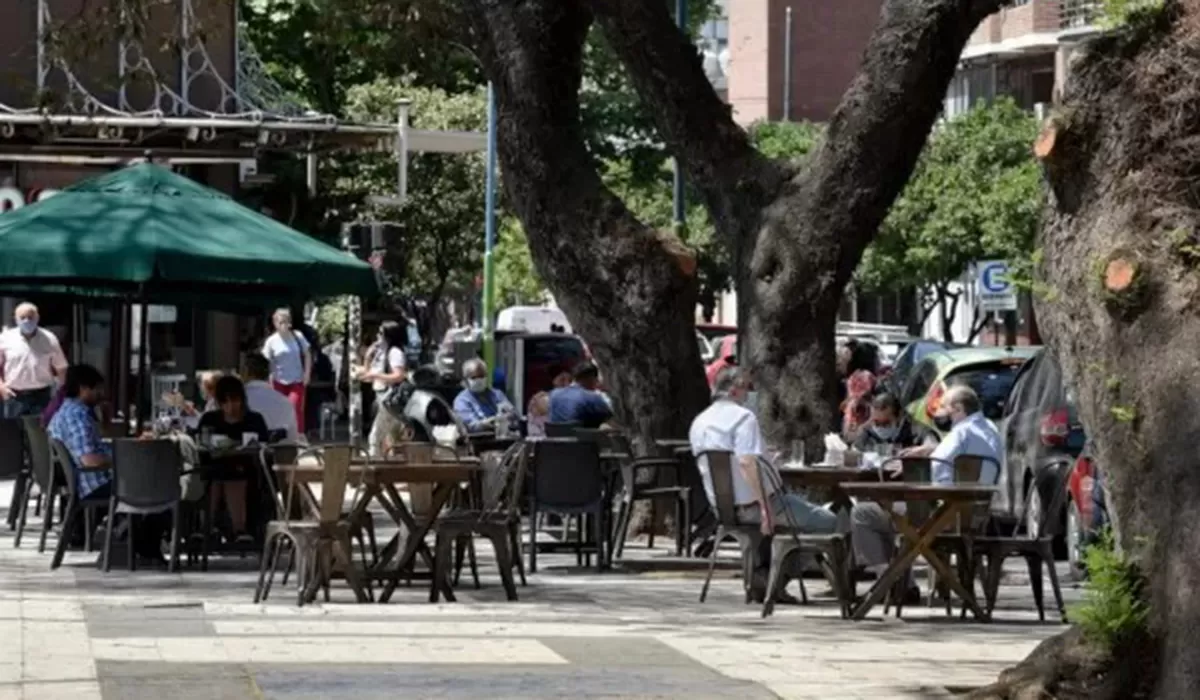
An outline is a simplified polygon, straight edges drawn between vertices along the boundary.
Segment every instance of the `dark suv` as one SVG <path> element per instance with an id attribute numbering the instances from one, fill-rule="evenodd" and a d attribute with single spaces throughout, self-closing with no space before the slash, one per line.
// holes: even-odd
<path id="1" fill-rule="evenodd" d="M 1004 467 L 1001 473 L 1001 493 L 993 503 L 993 517 L 1015 524 L 1022 519 L 1026 528 L 1036 527 L 1043 514 L 1043 504 L 1049 504 L 1057 488 L 1064 488 L 1087 442 L 1077 411 L 1073 392 L 1063 384 L 1062 373 L 1056 358 L 1049 350 L 1043 349 L 1021 368 L 997 426 L 1004 441 Z M 1064 518 L 1066 510 L 1048 517 Z"/>

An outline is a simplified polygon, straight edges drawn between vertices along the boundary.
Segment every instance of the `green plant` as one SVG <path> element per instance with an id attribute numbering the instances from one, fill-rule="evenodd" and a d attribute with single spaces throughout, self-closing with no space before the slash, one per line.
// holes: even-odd
<path id="1" fill-rule="evenodd" d="M 1105 529 L 1097 542 L 1086 548 L 1084 558 L 1089 577 L 1084 602 L 1075 607 L 1071 614 L 1091 642 L 1110 650 L 1146 629 L 1149 606 L 1142 600 L 1141 593 L 1143 580 L 1137 566 L 1116 548 L 1111 530 Z"/>
<path id="2" fill-rule="evenodd" d="M 1144 17 L 1148 17 L 1165 8 L 1165 0 L 1103 0 L 1097 20 L 1099 25 L 1106 29 L 1115 29 L 1135 22 Z"/>
<path id="3" fill-rule="evenodd" d="M 1123 423 L 1131 423 L 1136 420 L 1137 414 L 1135 407 L 1123 405 L 1116 405 L 1110 408 L 1110 413 L 1116 421 Z"/>

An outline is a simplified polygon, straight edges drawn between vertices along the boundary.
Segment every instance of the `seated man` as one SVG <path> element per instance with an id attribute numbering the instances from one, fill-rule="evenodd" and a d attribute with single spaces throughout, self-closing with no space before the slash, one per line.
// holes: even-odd
<path id="1" fill-rule="evenodd" d="M 464 362 L 462 369 L 465 388 L 455 397 L 453 409 L 471 433 L 489 430 L 494 427 L 497 416 L 501 413 L 511 413 L 515 410 L 502 391 L 489 386 L 487 367 L 483 360 L 473 358 Z"/>
<path id="2" fill-rule="evenodd" d="M 268 431 L 284 431 L 288 442 L 297 442 L 302 437 L 299 433 L 295 409 L 287 398 L 273 388 L 269 382 L 270 368 L 269 361 L 259 353 L 250 353 L 244 359 L 245 393 L 249 410 L 261 414 L 265 420 Z"/>
<path id="3" fill-rule="evenodd" d="M 935 418 L 939 428 L 946 428 L 950 430 L 937 446 L 925 445 L 908 449 L 900 453 L 904 457 L 928 457 L 931 461 L 931 475 L 934 483 L 947 484 L 954 482 L 954 461 L 961 456 L 978 456 L 984 458 L 980 483 L 994 484 L 998 473 L 1002 448 L 1001 438 L 994 425 L 981 414 L 981 401 L 969 386 L 954 386 L 945 393 Z M 878 574 L 885 570 L 894 553 L 896 533 L 889 515 L 877 503 L 858 503 L 851 512 L 852 538 L 856 563 Z M 920 601 L 920 591 L 911 580 L 905 603 Z"/>
<path id="4" fill-rule="evenodd" d="M 801 531 L 808 533 L 830 533 L 836 530 L 837 518 L 831 511 L 809 502 L 798 494 L 773 491 L 770 484 L 760 484 L 759 461 L 763 459 L 764 445 L 757 417 L 743 405 L 749 396 L 750 380 L 744 371 L 734 365 L 721 370 L 714 385 L 712 404 L 693 421 L 689 436 L 692 451 L 698 458 L 697 463 L 710 504 L 717 507 L 712 479 L 706 459 L 701 456 L 706 451 L 732 452 L 736 460 L 732 473 L 735 504 L 739 520 L 748 524 L 761 523 L 763 534 L 773 534 L 775 521 L 785 521 L 788 512 Z M 765 541 L 751 585 L 752 596 L 761 602 L 765 592 L 770 549 L 769 541 Z M 769 503 L 763 503 L 758 496 L 761 491 L 768 494 Z"/>
<path id="5" fill-rule="evenodd" d="M 870 419 L 860 432 L 853 445 L 854 450 L 861 454 L 871 453 L 891 455 L 908 448 L 916 446 L 921 443 L 913 429 L 910 421 L 903 415 L 899 400 L 893 394 L 883 393 L 873 399 L 871 405 Z"/>
<path id="6" fill-rule="evenodd" d="M 107 498 L 111 493 L 113 473 L 111 446 L 102 441 L 94 410 L 103 398 L 103 379 L 99 371 L 89 365 L 77 365 L 67 368 L 64 401 L 51 420 L 47 430 L 50 437 L 63 443 L 70 455 L 78 496 L 82 498 Z M 162 514 L 142 515 L 142 522 L 133 530 L 137 539 L 134 544 L 137 556 L 161 564 L 166 564 L 160 548 L 165 524 Z"/>
<path id="7" fill-rule="evenodd" d="M 575 423 L 584 428 L 593 429 L 599 428 L 613 419 L 613 409 L 598 390 L 599 380 L 599 371 L 595 364 L 584 361 L 573 372 L 574 382 L 566 387 L 553 390 L 550 395 L 550 408 L 549 423 Z"/>

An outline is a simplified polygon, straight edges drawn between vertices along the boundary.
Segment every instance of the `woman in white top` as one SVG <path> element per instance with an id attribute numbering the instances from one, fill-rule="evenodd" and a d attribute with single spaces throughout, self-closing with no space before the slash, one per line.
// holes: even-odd
<path id="1" fill-rule="evenodd" d="M 291 312 L 287 309 L 278 309 L 273 316 L 273 321 L 276 332 L 266 339 L 261 353 L 270 362 L 272 386 L 287 398 L 295 409 L 298 433 L 304 435 L 305 396 L 312 372 L 312 356 L 308 342 L 302 334 L 294 331 L 292 325 Z"/>
<path id="2" fill-rule="evenodd" d="M 372 383 L 376 396 L 375 414 L 368 440 L 372 456 L 382 455 L 382 439 L 386 435 L 391 418 L 381 403 L 385 394 L 392 386 L 403 383 L 407 379 L 404 328 L 396 321 L 386 321 L 380 326 L 378 339 L 368 367 L 359 369 L 356 376 L 359 381 Z"/>

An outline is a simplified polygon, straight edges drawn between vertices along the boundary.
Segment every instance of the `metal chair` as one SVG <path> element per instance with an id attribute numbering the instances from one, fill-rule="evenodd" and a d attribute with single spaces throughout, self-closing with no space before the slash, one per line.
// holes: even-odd
<path id="1" fill-rule="evenodd" d="M 50 442 L 52 462 L 51 478 L 49 486 L 48 497 L 44 506 L 47 524 L 51 519 L 56 494 L 61 499 L 66 499 L 62 506 L 63 515 L 57 544 L 51 563 L 51 570 L 59 568 L 65 555 L 75 521 L 83 514 L 85 521 L 85 551 L 92 551 L 92 542 L 95 510 L 109 507 L 109 498 L 89 496 L 80 498 L 78 494 L 77 471 L 69 451 L 61 441 L 52 438 Z M 59 483 L 66 485 L 61 493 L 56 489 Z"/>
<path id="2" fill-rule="evenodd" d="M 15 482 L 7 518 L 10 529 L 16 529 L 19 515 L 20 498 L 26 491 L 25 486 L 29 479 L 29 472 L 25 460 L 25 446 L 21 420 L 17 418 L 0 419 L 0 479 L 14 478 Z"/>
<path id="3" fill-rule="evenodd" d="M 676 556 L 683 556 L 690 550 L 690 507 L 691 489 L 682 483 L 682 463 L 677 458 L 643 457 L 634 457 L 631 441 L 625 435 L 613 434 L 608 436 L 612 450 L 630 456 L 619 463 L 622 482 L 622 498 L 618 511 L 615 533 L 615 557 L 620 558 L 622 554 L 635 502 L 648 500 L 651 506 L 650 522 L 654 524 L 657 520 L 657 505 L 660 500 L 671 500 L 675 509 L 676 545 Z M 654 532 L 651 528 L 647 542 L 649 549 L 654 547 Z"/>
<path id="4" fill-rule="evenodd" d="M 756 552 L 763 539 L 760 525 L 739 523 L 737 519 L 733 477 L 734 457 L 731 451 L 706 451 L 696 457 L 706 462 L 713 489 L 718 525 L 709 560 L 709 567 L 698 601 L 705 602 L 713 574 L 715 570 L 721 543 L 727 538 L 733 538 L 739 546 L 743 573 L 743 585 L 746 603 L 751 603 L 751 590 Z"/>
<path id="5" fill-rule="evenodd" d="M 493 475 L 489 474 L 484 483 L 481 508 L 452 511 L 439 518 L 436 523 L 435 570 L 431 585 L 430 600 L 436 603 L 439 593 L 438 582 L 446 580 L 451 545 L 461 538 L 478 534 L 492 541 L 501 578 L 508 600 L 517 601 L 517 594 L 512 572 L 514 565 L 520 570 L 523 585 L 525 580 L 520 545 L 520 497 L 526 474 L 529 446 L 518 442 L 506 451 Z M 478 578 L 472 555 L 472 567 L 478 588 Z"/>
<path id="6" fill-rule="evenodd" d="M 126 515 L 128 570 L 136 570 L 136 558 L 134 550 L 135 530 L 135 515 L 147 515 L 170 511 L 172 516 L 171 538 L 168 571 L 173 572 L 178 569 L 178 553 L 181 501 L 180 475 L 183 469 L 183 460 L 177 443 L 167 439 L 153 440 L 121 439 L 114 442 L 113 475 L 103 553 L 103 569 L 110 572 L 112 537 L 118 514 Z"/>
<path id="7" fill-rule="evenodd" d="M 30 501 L 33 500 L 33 488 L 36 484 L 38 491 L 38 502 L 49 500 L 52 467 L 49 436 L 43 427 L 39 416 L 24 416 L 21 420 L 30 463 L 29 476 L 19 486 L 19 515 L 14 547 L 19 547 L 24 534 Z M 46 532 L 52 519 L 52 509 L 47 509 L 43 522 L 42 536 L 39 545 L 39 553 L 44 552 Z"/>
<path id="8" fill-rule="evenodd" d="M 555 423 L 546 422 L 545 427 L 545 433 L 547 438 L 571 438 L 576 437 L 576 430 L 582 426 L 577 422 Z"/>
<path id="9" fill-rule="evenodd" d="M 532 444 L 532 476 L 528 499 L 528 508 L 531 525 L 530 532 L 530 573 L 536 573 L 536 563 L 539 544 L 536 538 L 539 512 L 579 517 L 578 541 L 574 543 L 565 542 L 567 528 L 564 528 L 564 541 L 539 545 L 548 549 L 570 548 L 575 550 L 579 564 L 583 565 L 584 550 L 589 549 L 597 555 L 597 569 L 602 570 L 606 564 L 605 553 L 605 486 L 597 445 L 572 438 L 547 438 Z M 592 518 L 592 543 L 584 543 L 585 522 L 588 517 Z"/>

